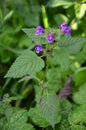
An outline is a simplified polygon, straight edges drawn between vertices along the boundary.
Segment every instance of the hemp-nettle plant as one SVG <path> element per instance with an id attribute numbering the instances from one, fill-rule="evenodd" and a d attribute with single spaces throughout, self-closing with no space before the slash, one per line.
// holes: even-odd
<path id="1" fill-rule="evenodd" d="M 73 57 L 77 55 L 81 50 L 86 39 L 84 38 L 73 37 L 71 33 L 72 28 L 68 26 L 67 27 L 68 22 L 64 22 L 57 28 L 47 28 L 45 29 L 41 26 L 40 25 L 35 28 L 24 28 L 23 30 L 31 41 L 31 46 L 22 52 L 10 68 L 5 76 L 6 77 L 17 78 L 21 78 L 21 80 L 25 77 L 27 77 L 35 82 L 34 88 L 35 92 L 35 106 L 34 108 L 30 108 L 29 112 L 29 116 L 33 123 L 38 126 L 44 128 L 51 126 L 55 130 L 55 126 L 61 123 L 62 117 L 65 114 L 62 114 L 63 109 L 62 111 L 60 99 L 66 99 L 70 96 L 71 92 L 71 76 L 73 79 L 74 70 L 72 66 L 73 66 Z M 61 90 L 63 85 L 64 79 L 67 79 L 67 82 L 62 91 Z M 71 108 L 71 104 L 68 102 L 63 106 L 64 110 L 65 105 L 69 106 L 69 110 Z M 69 121 L 70 127 L 72 124 L 72 117 L 68 117 Z M 69 115 L 66 111 L 67 116 Z M 78 125 L 78 120 L 77 123 Z"/>

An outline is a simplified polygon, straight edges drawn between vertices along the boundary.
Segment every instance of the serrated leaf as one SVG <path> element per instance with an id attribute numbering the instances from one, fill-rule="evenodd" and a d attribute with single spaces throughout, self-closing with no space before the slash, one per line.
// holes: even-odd
<path id="1" fill-rule="evenodd" d="M 82 126 L 78 125 L 72 125 L 71 128 L 71 130 L 86 130 L 86 127 L 81 125 Z"/>
<path id="2" fill-rule="evenodd" d="M 62 119 L 59 125 L 57 125 L 55 130 L 70 130 L 70 126 L 68 121 L 67 118 L 63 118 L 65 119 Z"/>
<path id="3" fill-rule="evenodd" d="M 47 80 L 46 85 L 46 89 L 47 89 L 49 93 L 55 93 L 59 91 L 61 87 L 62 83 L 61 85 L 61 75 L 59 73 L 57 68 L 51 68 L 50 70 L 49 68 L 46 74 L 46 78 Z"/>
<path id="4" fill-rule="evenodd" d="M 51 68 L 50 70 L 49 68 L 46 74 L 47 81 L 51 83 L 57 83 L 59 79 L 60 80 L 61 79 L 61 75 L 58 73 L 58 69 L 56 68 Z"/>
<path id="5" fill-rule="evenodd" d="M 86 67 L 85 67 L 78 69 L 75 74 L 74 78 L 76 86 L 77 85 L 81 85 L 85 83 L 86 83 Z"/>
<path id="6" fill-rule="evenodd" d="M 64 117 L 68 117 L 69 113 L 72 111 L 71 107 L 72 109 L 72 104 L 67 100 L 61 100 L 61 113 Z"/>
<path id="7" fill-rule="evenodd" d="M 53 128 L 55 125 L 55 124 L 60 122 L 61 116 L 59 112 L 60 112 L 59 103 L 59 101 L 56 95 L 48 94 L 50 95 L 47 95 L 43 97 L 38 105 L 39 110 L 42 115 L 49 123 Z"/>
<path id="8" fill-rule="evenodd" d="M 41 70 L 44 66 L 44 61 L 33 52 L 31 51 L 25 51 L 24 53 L 17 58 L 11 67 L 8 71 L 6 75 L 4 76 L 7 77 L 19 78 L 23 76 L 28 75 L 32 76 L 36 74 L 35 73 Z"/>
<path id="9" fill-rule="evenodd" d="M 42 35 L 36 35 L 38 36 L 35 35 L 36 29 L 37 28 L 33 28 L 29 29 L 25 28 L 23 30 L 30 39 L 36 43 L 46 44 L 47 43 L 46 38 L 46 33 L 40 34 Z"/>
<path id="10" fill-rule="evenodd" d="M 9 115 L 8 117 L 9 109 L 5 111 L 7 119 L 9 120 L 9 124 L 10 122 L 12 126 L 15 126 L 20 123 L 21 124 L 25 123 L 27 120 L 28 116 L 27 111 L 23 109 L 20 109 L 16 108 L 18 109 L 14 108 L 13 110 L 12 108 L 12 111 Z"/>
<path id="11" fill-rule="evenodd" d="M 29 116 L 34 123 L 39 126 L 44 128 L 48 126 L 49 126 L 49 124 L 47 120 L 43 118 L 43 117 L 37 108 L 31 108 L 29 111 Z"/>
<path id="12" fill-rule="evenodd" d="M 1 112 L 0 110 L 0 130 L 35 130 L 32 125 L 28 123 L 28 125 L 26 122 L 28 118 L 28 114 L 27 110 L 13 107 L 9 106 L 6 104 L 2 103 L 1 105 L 0 103 Z M 1 113 L 2 111 L 3 116 L 1 118 Z"/>
<path id="13" fill-rule="evenodd" d="M 35 130 L 35 128 L 30 124 L 26 123 L 22 128 L 22 129 L 19 130 Z"/>
<path id="14" fill-rule="evenodd" d="M 58 42 L 59 47 L 63 47 L 71 54 L 75 54 L 79 52 L 83 45 L 86 40 L 86 38 L 81 38 L 73 37 L 69 36 L 71 37 L 67 36 L 63 36 L 65 37 L 62 37 L 59 43 Z"/>
<path id="15" fill-rule="evenodd" d="M 60 82 L 55 83 L 46 82 L 45 85 L 46 85 L 46 89 L 49 93 L 56 94 L 61 88 L 61 83 L 59 83 L 62 81 L 58 81 Z"/>
<path id="16" fill-rule="evenodd" d="M 69 119 L 69 123 L 75 125 L 73 124 L 86 123 L 86 104 L 82 104 L 84 105 L 81 105 L 75 108 L 71 114 L 69 114 L 68 121 Z"/>
<path id="17" fill-rule="evenodd" d="M 64 6 L 65 5 L 69 7 L 70 6 L 74 4 L 75 0 L 51 0 L 47 2 L 47 6 L 53 7 Z"/>
<path id="18" fill-rule="evenodd" d="M 68 69 L 69 65 L 69 54 L 67 49 L 65 49 L 65 46 L 64 48 L 60 48 L 56 50 L 54 50 L 52 58 L 53 64 L 54 62 L 56 66 L 56 64 L 61 65 L 62 69 L 66 69 L 64 70 Z"/>
<path id="19" fill-rule="evenodd" d="M 80 85 L 79 91 L 74 93 L 73 95 L 73 99 L 76 103 L 81 104 L 86 104 L 86 83 L 84 84 L 81 86 Z"/>

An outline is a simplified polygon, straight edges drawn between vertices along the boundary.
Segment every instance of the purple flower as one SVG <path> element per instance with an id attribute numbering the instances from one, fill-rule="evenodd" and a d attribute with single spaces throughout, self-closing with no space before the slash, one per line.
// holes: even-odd
<path id="1" fill-rule="evenodd" d="M 43 51 L 43 48 L 41 44 L 39 43 L 35 45 L 37 46 L 35 48 L 36 50 L 37 55 L 38 54 Z"/>
<path id="2" fill-rule="evenodd" d="M 62 30 L 64 34 L 68 34 L 66 35 L 71 36 L 71 32 L 72 28 L 70 27 L 65 26 L 69 23 L 65 22 L 63 22 L 60 27 L 60 30 Z"/>
<path id="3" fill-rule="evenodd" d="M 64 31 L 66 27 L 66 26 L 68 23 L 67 22 L 63 22 L 60 26 L 60 29 Z"/>
<path id="4" fill-rule="evenodd" d="M 51 33 L 49 33 L 46 37 L 46 38 L 49 44 L 50 43 L 51 43 L 55 41 L 54 35 Z"/>
<path id="5" fill-rule="evenodd" d="M 44 29 L 40 26 L 37 26 L 36 29 L 35 35 L 40 35 L 44 33 Z"/>
<path id="6" fill-rule="evenodd" d="M 0 98 L 0 101 L 3 101 L 3 98 Z"/>

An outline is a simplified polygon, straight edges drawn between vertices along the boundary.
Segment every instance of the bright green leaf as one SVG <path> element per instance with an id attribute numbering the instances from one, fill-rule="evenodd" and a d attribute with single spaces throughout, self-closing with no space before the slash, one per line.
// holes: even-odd
<path id="1" fill-rule="evenodd" d="M 82 4 L 79 3 L 75 4 L 74 8 L 75 6 L 75 14 L 77 18 L 81 18 L 85 15 L 86 9 L 86 4 Z"/>
<path id="2" fill-rule="evenodd" d="M 3 21 L 6 21 L 7 20 L 12 16 L 14 11 L 12 10 L 4 17 Z"/>
<path id="3" fill-rule="evenodd" d="M 53 7 L 64 6 L 65 5 L 69 7 L 70 6 L 74 4 L 75 0 L 50 0 L 47 2 L 47 6 Z"/>
<path id="4" fill-rule="evenodd" d="M 79 69 L 78 69 L 75 74 L 74 78 L 75 82 L 75 84 L 80 86 L 81 85 L 85 83 L 86 83 L 86 67 L 84 67 Z"/>

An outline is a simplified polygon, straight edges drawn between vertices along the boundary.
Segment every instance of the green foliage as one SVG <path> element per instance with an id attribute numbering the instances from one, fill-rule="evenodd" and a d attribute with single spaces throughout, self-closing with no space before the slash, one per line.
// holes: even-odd
<path id="1" fill-rule="evenodd" d="M 48 0 L 47 6 L 54 7 L 62 6 L 66 5 L 68 7 L 74 4 L 75 0 L 57 0 L 59 1 L 55 0 L 50 0 L 49 2 Z"/>
<path id="2" fill-rule="evenodd" d="M 59 105 L 59 101 L 56 95 L 53 95 L 49 94 L 51 95 L 47 95 L 43 97 L 42 96 L 42 100 L 41 98 L 40 101 L 38 105 L 39 110 L 42 115 L 49 123 L 53 128 L 55 125 L 55 124 L 59 123 L 61 118 L 60 113 Z"/>
<path id="3" fill-rule="evenodd" d="M 67 50 L 66 51 L 66 47 L 62 47 L 64 48 L 59 48 L 55 50 L 54 49 L 52 60 L 53 64 L 54 64 L 57 65 L 55 64 L 61 65 L 61 67 L 65 70 L 69 68 L 69 54 Z M 64 56 L 64 54 L 65 54 L 65 55 Z"/>
<path id="4" fill-rule="evenodd" d="M 53 67 L 54 68 L 48 69 L 48 70 L 46 74 L 47 82 L 45 85 L 46 85 L 46 89 L 47 89 L 49 93 L 55 93 L 59 91 L 61 87 L 62 83 L 61 82 L 61 75 L 62 74 L 58 73 L 58 69 Z M 54 80 L 53 78 L 54 76 Z M 53 79 L 53 80 L 52 81 L 52 79 Z"/>
<path id="5" fill-rule="evenodd" d="M 47 34 L 49 31 L 49 29 L 46 29 L 46 31 L 47 33 L 43 34 L 39 36 L 40 35 L 36 36 L 35 34 L 36 30 L 35 28 L 27 29 L 28 28 L 24 29 L 23 30 L 30 39 L 36 43 L 46 44 L 47 42 L 45 40 Z"/>
<path id="6" fill-rule="evenodd" d="M 85 38 L 81 38 L 71 37 L 65 36 L 63 37 L 62 37 L 59 43 L 59 46 L 62 47 L 66 48 L 68 50 L 65 50 L 71 54 L 75 54 L 79 52 L 83 45 L 86 40 Z"/>
<path id="7" fill-rule="evenodd" d="M 77 18 L 81 19 L 85 14 L 86 8 L 86 4 L 79 4 L 81 3 L 77 4 L 79 3 L 75 4 L 74 8 L 75 6 L 75 14 Z"/>
<path id="8" fill-rule="evenodd" d="M 86 123 L 86 104 L 83 104 L 79 106 L 74 109 L 73 112 L 69 115 L 69 119 L 68 119 L 70 124 L 78 124 L 83 123 L 81 124 Z"/>
<path id="9" fill-rule="evenodd" d="M 85 127 L 81 125 L 82 126 L 78 125 L 73 125 L 72 127 L 71 125 L 71 130 L 86 130 L 86 127 Z"/>
<path id="10" fill-rule="evenodd" d="M 79 104 L 85 104 L 86 102 L 86 83 L 82 85 L 81 85 L 78 91 L 74 93 L 73 98 L 74 101 Z"/>
<path id="11" fill-rule="evenodd" d="M 49 122 L 45 119 L 41 113 L 40 113 L 38 108 L 31 108 L 29 111 L 29 116 L 32 121 L 37 125 L 44 128 L 48 126 L 49 126 Z"/>
<path id="12" fill-rule="evenodd" d="M 11 77 L 16 78 L 14 77 L 18 78 L 23 76 L 28 75 L 32 76 L 36 74 L 35 73 L 39 71 L 44 67 L 44 63 L 42 59 L 38 57 L 37 56 L 36 54 L 31 51 L 26 51 L 21 55 L 19 56 L 11 67 L 9 71 L 8 72 L 5 77 Z"/>
<path id="13" fill-rule="evenodd" d="M 84 68 L 80 68 L 80 69 L 76 71 L 75 75 L 74 79 L 75 77 L 75 81 L 76 85 L 80 85 L 85 83 L 86 81 L 86 67 L 82 67 Z"/>
<path id="14" fill-rule="evenodd" d="M 0 130 L 62 130 L 86 130 L 86 98 L 85 94 L 86 88 L 86 40 L 86 19 L 85 15 L 86 11 L 86 0 L 41 0 L 14 0 L 16 1 L 8 0 L 0 0 Z M 68 22 L 68 26 L 72 27 L 71 36 L 66 35 L 60 30 L 60 26 L 64 21 Z M 58 96 L 60 92 L 65 86 L 69 87 L 73 90 L 68 90 L 67 90 L 62 93 L 66 94 L 71 91 L 71 95 L 65 100 L 62 97 Z M 50 33 L 54 33 L 55 41 L 50 45 L 46 39 L 46 36 Z M 42 25 L 44 29 L 44 33 L 41 35 L 35 35 L 37 25 Z M 35 47 L 37 43 L 42 44 L 44 50 L 40 54 L 36 54 L 36 49 Z M 72 78 L 72 83 L 70 84 L 68 80 L 68 76 Z M 19 81 L 15 78 L 22 78 Z M 16 56 L 18 58 L 15 60 Z M 5 78 L 3 78 L 5 74 Z"/>
<path id="15" fill-rule="evenodd" d="M 27 130 L 25 129 L 30 130 L 35 130 L 31 124 L 26 123 L 26 122 L 28 118 L 28 114 L 27 110 L 18 108 L 11 107 L 10 105 L 6 105 L 5 103 L 0 103 L 0 129 L 3 130 Z"/>

